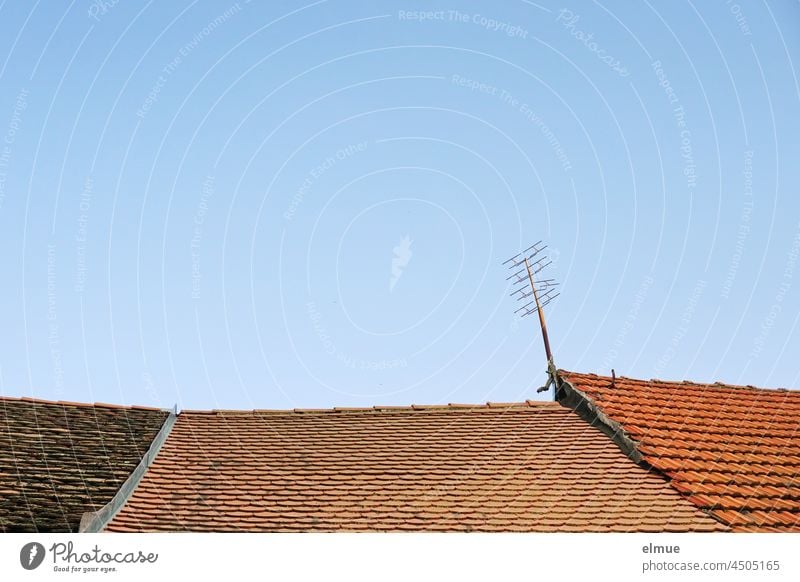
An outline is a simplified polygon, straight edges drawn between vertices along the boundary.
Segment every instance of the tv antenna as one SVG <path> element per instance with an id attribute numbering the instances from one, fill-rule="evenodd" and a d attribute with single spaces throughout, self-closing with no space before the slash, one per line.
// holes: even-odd
<path id="1" fill-rule="evenodd" d="M 544 269 L 552 263 L 543 252 L 547 247 L 541 240 L 502 263 L 506 267 L 513 272 L 506 279 L 515 290 L 509 296 L 516 297 L 517 301 L 528 301 L 513 312 L 523 318 L 534 313 L 538 315 L 547 362 L 548 378 L 547 384 L 536 391 L 544 392 L 553 384 L 557 386 L 556 381 L 557 371 L 554 364 L 544 314 L 544 308 L 561 294 L 556 291 L 557 283 L 554 279 L 537 277 Z"/>

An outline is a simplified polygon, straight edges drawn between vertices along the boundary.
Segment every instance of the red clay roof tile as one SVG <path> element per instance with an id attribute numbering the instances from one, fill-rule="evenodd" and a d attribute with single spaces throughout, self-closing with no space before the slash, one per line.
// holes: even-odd
<path id="1" fill-rule="evenodd" d="M 128 502 L 109 524 L 107 531 L 530 531 L 715 531 L 727 528 L 683 499 L 662 476 L 651 473 L 630 461 L 608 438 L 560 404 L 533 402 L 447 406 L 384 407 L 316 411 L 181 413 L 166 443 Z"/>
<path id="2" fill-rule="evenodd" d="M 673 486 L 691 501 L 735 529 L 745 531 L 800 531 L 800 391 L 763 389 L 751 387 L 685 382 L 646 381 L 620 377 L 613 378 L 565 371 L 559 371 L 560 376 L 588 398 L 603 414 L 620 424 L 649 465 L 671 477 Z"/>

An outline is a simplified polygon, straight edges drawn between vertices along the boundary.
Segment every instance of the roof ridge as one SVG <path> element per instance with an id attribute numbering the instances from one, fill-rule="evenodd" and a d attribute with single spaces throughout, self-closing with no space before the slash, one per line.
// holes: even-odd
<path id="1" fill-rule="evenodd" d="M 787 393 L 800 393 L 800 391 L 784 387 L 764 387 L 749 385 L 733 384 L 719 381 L 707 382 L 698 382 L 690 380 L 668 380 L 656 378 L 644 379 L 618 375 L 614 377 L 590 373 L 576 372 L 563 369 L 559 369 L 558 373 L 563 375 L 588 378 L 593 378 L 601 380 L 633 382 L 643 384 L 655 384 L 653 383 L 681 386 L 695 386 L 705 388 L 720 388 L 753 391 Z"/>
<path id="2" fill-rule="evenodd" d="M 306 414 L 391 413 L 432 411 L 437 412 L 449 412 L 458 411 L 463 412 L 476 411 L 541 408 L 546 409 L 559 409 L 563 408 L 557 403 L 552 401 L 527 400 L 519 402 L 488 402 L 481 404 L 465 404 L 457 403 L 421 405 L 415 404 L 402 406 L 392 405 L 378 405 L 370 407 L 299 408 L 287 409 L 222 409 L 200 410 L 184 409 L 180 413 L 199 414 Z"/>
<path id="3" fill-rule="evenodd" d="M 171 409 L 167 408 L 136 405 L 128 405 L 98 402 L 79 402 L 60 400 L 53 400 L 24 396 L 16 397 L 12 396 L 0 395 L 0 403 L 5 402 L 23 402 L 27 403 L 76 407 L 87 408 L 103 408 L 133 410 L 164 411 L 170 411 Z"/>

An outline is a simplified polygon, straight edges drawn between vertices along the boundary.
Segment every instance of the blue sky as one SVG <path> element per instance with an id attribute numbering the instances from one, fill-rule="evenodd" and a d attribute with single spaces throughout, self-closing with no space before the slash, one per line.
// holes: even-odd
<path id="1" fill-rule="evenodd" d="M 3 2 L 0 14 L 0 239 L 5 260 L 0 297 L 0 391 L 5 395 L 200 408 L 272 408 L 517 400 L 536 397 L 546 367 L 536 322 L 516 319 L 502 261 L 541 238 L 549 245 L 562 295 L 546 309 L 556 365 L 577 371 L 787 387 L 800 386 L 800 292 L 799 103 L 800 4 L 793 0 L 764 3 L 619 2 L 389 3 L 320 1 L 309 3 L 86 1 L 59 4 Z"/>

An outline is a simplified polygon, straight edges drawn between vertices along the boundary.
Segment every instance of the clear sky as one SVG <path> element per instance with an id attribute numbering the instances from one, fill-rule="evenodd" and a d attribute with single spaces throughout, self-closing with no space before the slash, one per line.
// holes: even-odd
<path id="1" fill-rule="evenodd" d="M 0 5 L 0 234 L 3 262 L 0 296 L 0 392 L 6 395 L 195 408 L 276 408 L 521 400 L 534 397 L 545 380 L 545 360 L 536 321 L 516 320 L 502 261 L 541 238 L 549 245 L 562 295 L 546 309 L 556 365 L 574 371 L 786 387 L 800 387 L 800 114 L 800 2 L 787 0 L 771 2 L 444 2 L 154 2 L 78 0 L 69 3 L 5 2 Z"/>

